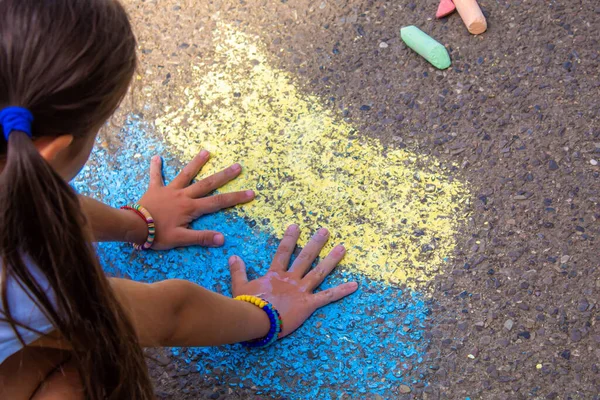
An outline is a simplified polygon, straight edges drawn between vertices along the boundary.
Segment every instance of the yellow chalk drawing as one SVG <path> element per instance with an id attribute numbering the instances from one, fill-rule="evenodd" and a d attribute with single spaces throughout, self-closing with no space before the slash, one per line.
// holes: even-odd
<path id="1" fill-rule="evenodd" d="M 301 93 L 290 74 L 269 66 L 269 57 L 257 38 L 235 30 L 222 23 L 214 33 L 215 62 L 193 67 L 194 87 L 185 88 L 183 94 L 188 104 L 171 105 L 154 123 L 167 142 L 189 159 L 204 147 L 212 153 L 211 167 L 202 173 L 209 174 L 235 162 L 241 162 L 245 169 L 243 175 L 222 190 L 226 191 L 254 188 L 260 196 L 252 203 L 239 208 L 238 212 L 255 221 L 258 227 L 281 237 L 287 224 L 299 223 L 303 229 L 302 244 L 307 242 L 310 232 L 323 225 L 332 231 L 331 245 L 342 242 L 349 248 L 343 265 L 370 277 L 413 286 L 430 278 L 453 252 L 455 233 L 460 222 L 465 219 L 469 194 L 464 183 L 448 178 L 438 161 L 402 150 L 386 149 L 376 140 L 366 137 L 322 105 L 318 97 Z"/>

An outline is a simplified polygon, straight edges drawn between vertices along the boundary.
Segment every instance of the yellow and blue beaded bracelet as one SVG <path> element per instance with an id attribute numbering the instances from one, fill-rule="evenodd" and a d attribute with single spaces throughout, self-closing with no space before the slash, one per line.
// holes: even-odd
<path id="1" fill-rule="evenodd" d="M 147 225 L 148 235 L 145 243 L 141 245 L 133 243 L 133 247 L 137 250 L 146 250 L 151 248 L 154 242 L 156 233 L 155 224 L 153 218 L 149 212 L 143 207 L 138 204 L 133 204 L 125 206 L 121 207 L 121 209 L 129 210 L 134 212 L 143 219 L 144 219 Z"/>
<path id="2" fill-rule="evenodd" d="M 235 300 L 244 301 L 253 304 L 263 310 L 268 316 L 270 323 L 270 329 L 266 336 L 262 338 L 240 343 L 246 347 L 266 347 L 274 343 L 279 337 L 282 331 L 283 324 L 279 313 L 273 306 L 273 305 L 257 296 L 247 295 L 242 295 L 235 297 Z"/>

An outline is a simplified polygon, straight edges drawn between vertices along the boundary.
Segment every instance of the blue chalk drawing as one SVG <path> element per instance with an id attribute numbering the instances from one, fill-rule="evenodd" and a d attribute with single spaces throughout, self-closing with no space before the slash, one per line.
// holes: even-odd
<path id="1" fill-rule="evenodd" d="M 173 349 L 173 353 L 189 363 L 196 363 L 199 373 L 219 379 L 232 387 L 255 387 L 260 394 L 271 394 L 293 399 L 336 399 L 345 394 L 357 399 L 375 393 L 390 399 L 400 383 L 412 385 L 419 379 L 409 373 L 413 366 L 422 362 L 428 344 L 423 335 L 428 309 L 425 299 L 417 292 L 395 288 L 340 269 L 325 281 L 323 289 L 347 280 L 357 280 L 360 285 L 358 292 L 351 296 L 316 312 L 298 331 L 269 348 L 249 351 L 238 345 L 207 348 Z M 234 210 L 203 217 L 192 225 L 198 229 L 209 228 L 224 232 L 227 244 L 219 249 L 188 248 L 162 252 L 135 253 L 129 245 L 116 243 L 98 244 L 98 250 L 103 266 L 108 273 L 148 282 L 172 278 L 186 279 L 223 294 L 230 295 L 230 280 L 227 258 L 235 253 L 247 262 L 250 279 L 265 272 L 278 244 L 278 240 L 251 227 L 252 223 L 237 215 Z M 114 206 L 122 205 L 138 199 L 146 189 L 148 166 L 152 155 L 161 154 L 165 162 L 164 175 L 172 179 L 178 171 L 177 155 L 169 153 L 147 123 L 131 115 L 124 128 L 110 139 L 119 141 L 113 153 L 98 145 L 90 160 L 73 185 L 80 193 L 90 195 Z"/>

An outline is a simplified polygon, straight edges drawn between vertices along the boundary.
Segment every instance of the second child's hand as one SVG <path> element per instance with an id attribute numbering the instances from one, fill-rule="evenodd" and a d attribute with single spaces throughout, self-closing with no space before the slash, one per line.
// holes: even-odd
<path id="1" fill-rule="evenodd" d="M 196 245 L 208 247 L 218 247 L 224 244 L 225 238 L 220 232 L 209 230 L 195 230 L 189 229 L 189 224 L 196 219 L 204 215 L 214 213 L 223 209 L 252 201 L 256 195 L 250 190 L 207 196 L 212 192 L 239 176 L 242 169 L 239 164 L 235 164 L 217 173 L 207 177 L 197 182 L 191 183 L 211 156 L 206 150 L 202 150 L 177 176 L 171 183 L 165 186 L 162 174 L 162 162 L 160 157 L 156 156 L 152 158 L 150 169 L 150 183 L 147 191 L 138 202 L 152 214 L 156 227 L 156 237 L 152 248 L 156 250 L 164 250 L 178 247 Z"/>

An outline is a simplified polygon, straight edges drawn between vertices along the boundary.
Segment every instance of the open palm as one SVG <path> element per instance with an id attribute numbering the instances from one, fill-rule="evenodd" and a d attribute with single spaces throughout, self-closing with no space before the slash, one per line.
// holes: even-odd
<path id="1" fill-rule="evenodd" d="M 153 157 L 150 169 L 150 183 L 148 189 L 138 203 L 148 209 L 154 218 L 156 226 L 156 237 L 154 242 L 153 249 L 162 250 L 185 246 L 197 245 L 209 247 L 219 247 L 224 244 L 225 238 L 220 232 L 209 230 L 199 230 L 189 229 L 190 223 L 201 216 L 217 212 L 223 209 L 252 201 L 256 195 L 252 190 L 210 195 L 214 191 L 239 176 L 243 168 L 237 163 L 221 171 L 196 182 L 192 182 L 194 178 L 208 161 L 210 157 L 208 151 L 203 150 L 190 161 L 170 184 L 165 185 L 162 174 L 162 161 L 160 157 Z"/>
<path id="2" fill-rule="evenodd" d="M 356 282 L 350 282 L 316 293 L 314 291 L 337 265 L 342 259 L 345 253 L 344 247 L 340 245 L 335 247 L 314 269 L 310 270 L 311 265 L 318 256 L 329 237 L 329 232 L 325 229 L 320 229 L 312 238 L 288 269 L 291 257 L 296 246 L 300 231 L 297 225 L 291 225 L 287 230 L 279 246 L 270 268 L 265 275 L 255 280 L 248 282 L 245 263 L 238 256 L 232 256 L 229 261 L 231 271 L 233 296 L 244 295 L 252 295 L 260 297 L 269 302 L 279 311 L 283 324 L 282 337 L 291 333 L 299 327 L 317 309 L 342 298 L 356 291 L 358 286 Z"/>

